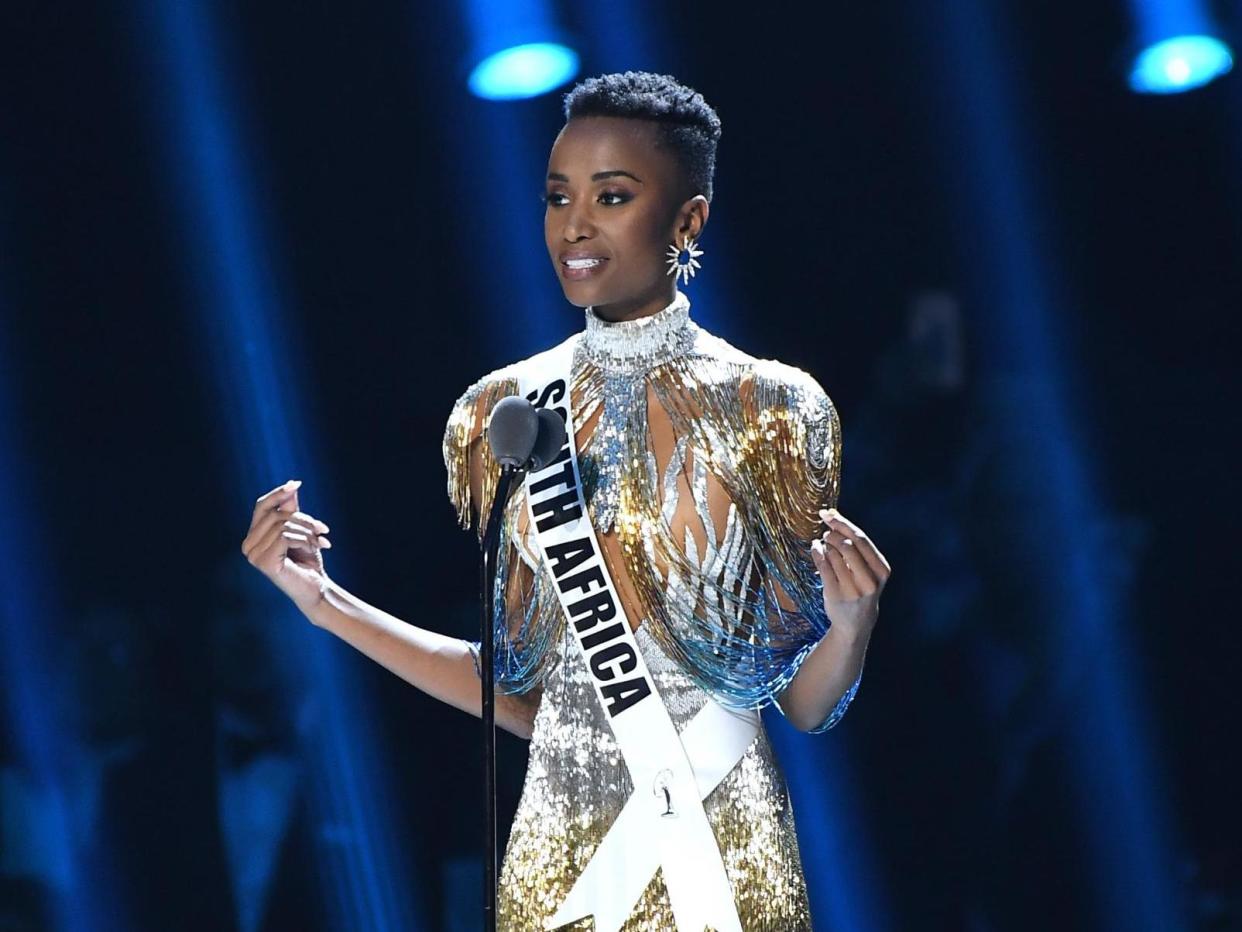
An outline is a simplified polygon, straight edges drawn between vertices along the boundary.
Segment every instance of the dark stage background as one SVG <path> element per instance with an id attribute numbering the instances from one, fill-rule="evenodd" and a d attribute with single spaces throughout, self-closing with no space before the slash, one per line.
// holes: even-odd
<path id="1" fill-rule="evenodd" d="M 581 312 L 564 302 L 542 245 L 540 189 L 564 90 L 511 104 L 470 97 L 458 67 L 468 44 L 455 3 L 32 4 L 6 10 L 0 59 L 0 387 L 5 729 L 0 752 L 0 929 L 474 929 L 480 831 L 475 720 L 435 702 L 291 613 L 238 551 L 256 496 L 288 478 L 303 478 L 302 507 L 333 526 L 328 571 L 351 591 L 409 622 L 475 637 L 476 551 L 445 496 L 440 440 L 452 401 L 478 376 L 581 328 Z M 1126 3 L 962 3 L 858 4 L 730 12 L 714 4 L 565 4 L 556 11 L 583 51 L 581 76 L 634 67 L 671 73 L 703 92 L 725 124 L 701 274 L 686 287 L 699 322 L 749 351 L 808 369 L 836 402 L 844 433 L 842 512 L 869 532 L 894 566 L 857 700 L 837 728 L 813 737 L 766 716 L 791 783 L 818 929 L 1242 929 L 1237 678 L 1242 652 L 1234 588 L 1240 277 L 1242 94 L 1237 73 L 1185 95 L 1133 95 L 1118 65 L 1132 32 Z M 522 786 L 525 743 L 501 734 L 502 836 Z"/>

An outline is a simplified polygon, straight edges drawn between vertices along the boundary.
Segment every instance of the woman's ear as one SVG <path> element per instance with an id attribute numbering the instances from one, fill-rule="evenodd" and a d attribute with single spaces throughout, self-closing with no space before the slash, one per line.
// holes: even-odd
<path id="1" fill-rule="evenodd" d="M 700 236 L 708 218 L 710 208 L 706 197 L 702 195 L 696 195 L 682 206 L 678 213 L 677 240 L 679 244 L 687 237 L 697 240 Z"/>

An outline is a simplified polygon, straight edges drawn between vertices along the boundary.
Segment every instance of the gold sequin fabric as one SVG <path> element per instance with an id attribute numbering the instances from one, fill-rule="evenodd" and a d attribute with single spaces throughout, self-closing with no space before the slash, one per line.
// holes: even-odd
<path id="1" fill-rule="evenodd" d="M 578 647 L 568 635 L 559 641 L 556 661 L 545 684 L 530 745 L 527 775 L 501 867 L 497 926 L 506 930 L 538 930 L 557 909 L 634 789 Z M 743 758 L 703 802 L 719 846 L 743 929 L 788 932 L 812 928 L 793 815 L 785 780 L 762 727 Z M 635 635 L 659 692 L 677 729 L 682 730 L 705 703 L 706 695 L 666 657 L 643 624 Z M 656 872 L 624 926 L 625 932 L 663 932 L 676 928 L 660 871 Z M 589 918 L 561 928 L 585 931 L 594 927 Z"/>
<path id="2" fill-rule="evenodd" d="M 608 565 L 632 584 L 633 601 L 624 604 L 631 621 L 642 621 L 636 636 L 675 726 L 683 728 L 709 696 L 725 705 L 757 709 L 776 701 L 829 625 L 809 544 L 822 530 L 817 510 L 836 505 L 840 475 L 840 430 L 836 409 L 820 385 L 802 369 L 746 354 L 686 319 L 644 366 L 623 370 L 583 350 L 584 334 L 574 335 L 571 398 L 588 511 L 595 518 L 594 494 L 603 483 L 617 556 Z M 505 929 L 540 929 L 567 893 L 631 793 L 629 776 L 560 609 L 551 578 L 524 523 L 525 498 L 519 487 L 503 510 L 494 625 L 498 689 L 512 694 L 541 689 L 524 788 L 501 871 L 500 920 Z M 744 929 L 788 931 L 811 928 L 791 806 L 783 777 L 762 728 L 746 755 L 703 803 L 723 856 Z M 498 399 L 517 393 L 517 376 L 525 360 L 487 374 L 460 395 L 446 424 L 443 446 L 450 495 L 462 528 L 472 524 L 481 540 L 499 472 L 485 440 L 486 419 Z M 624 928 L 628 930 L 675 928 L 658 871 Z M 626 378 L 639 379 L 671 430 L 671 446 L 655 450 L 645 390 L 612 394 Z M 815 732 L 837 723 L 859 687 L 857 680 Z M 674 534 L 672 519 L 688 494 L 696 521 Z M 472 454 L 481 489 L 474 502 L 470 480 Z M 709 506 L 723 491 L 728 503 L 725 515 Z M 590 919 L 565 928 L 590 929 Z"/>

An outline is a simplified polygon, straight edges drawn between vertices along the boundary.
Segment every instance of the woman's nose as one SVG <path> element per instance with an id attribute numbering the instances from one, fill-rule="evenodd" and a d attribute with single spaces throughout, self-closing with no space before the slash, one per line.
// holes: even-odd
<path id="1" fill-rule="evenodd" d="M 574 205 L 569 205 L 564 216 L 562 235 L 567 242 L 574 242 L 580 239 L 594 235 L 594 228 L 584 208 Z"/>

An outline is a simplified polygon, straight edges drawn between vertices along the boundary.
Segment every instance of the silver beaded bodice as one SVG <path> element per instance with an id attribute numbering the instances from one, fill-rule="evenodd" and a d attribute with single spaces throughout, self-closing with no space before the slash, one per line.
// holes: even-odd
<path id="1" fill-rule="evenodd" d="M 668 657 L 720 701 L 742 709 L 765 706 L 783 691 L 828 627 L 821 582 L 809 545 L 823 531 L 818 509 L 835 505 L 839 486 L 840 434 L 835 408 L 824 390 L 806 371 L 747 354 L 689 320 L 689 300 L 679 291 L 672 303 L 651 316 L 612 323 L 587 310 L 586 327 L 566 340 L 573 353 L 570 392 L 585 497 L 592 521 L 634 598 L 626 615 L 643 621 Z M 504 507 L 497 569 L 496 629 L 497 683 L 507 692 L 525 692 L 542 682 L 565 624 L 553 581 L 529 536 L 524 495 L 516 494 Z M 450 495 L 463 528 L 473 522 L 481 541 L 500 473 L 484 435 L 491 410 L 501 398 L 518 392 L 519 374 L 532 360 L 520 360 L 478 379 L 458 399 L 446 425 L 443 446 Z M 851 688 L 818 730 L 826 730 L 840 718 L 855 691 Z M 677 508 L 679 482 L 694 508 Z M 650 405 L 659 408 L 659 438 L 652 429 Z"/>
<path id="2" fill-rule="evenodd" d="M 594 523 L 599 531 L 606 533 L 612 528 L 619 504 L 627 419 L 646 408 L 646 374 L 654 368 L 690 351 L 694 347 L 696 326 L 689 320 L 689 300 L 679 290 L 674 300 L 657 313 L 637 319 L 612 322 L 599 317 L 591 306 L 585 310 L 586 325 L 575 346 L 573 366 L 576 372 L 585 361 L 603 372 L 602 411 L 588 451 L 584 451 L 581 458 Z"/>

